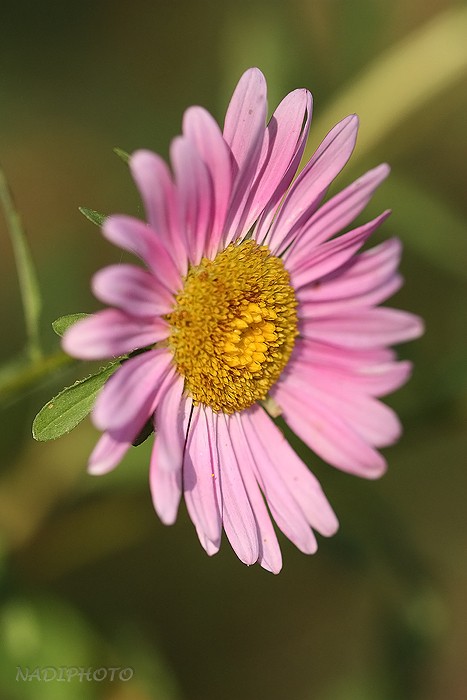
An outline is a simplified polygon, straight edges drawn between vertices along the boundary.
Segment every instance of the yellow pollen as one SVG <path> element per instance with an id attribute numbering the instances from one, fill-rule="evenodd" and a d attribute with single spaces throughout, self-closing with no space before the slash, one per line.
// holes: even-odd
<path id="1" fill-rule="evenodd" d="M 244 410 L 256 402 L 265 399 L 270 388 L 279 378 L 290 357 L 297 334 L 297 303 L 289 276 L 280 258 L 271 255 L 268 248 L 249 240 L 238 244 L 231 244 L 212 260 L 203 257 L 200 264 L 189 269 L 182 291 L 177 295 L 175 310 L 166 316 L 171 328 L 169 343 L 177 370 L 185 378 L 185 389 L 195 402 L 210 406 L 213 410 L 228 413 Z"/>

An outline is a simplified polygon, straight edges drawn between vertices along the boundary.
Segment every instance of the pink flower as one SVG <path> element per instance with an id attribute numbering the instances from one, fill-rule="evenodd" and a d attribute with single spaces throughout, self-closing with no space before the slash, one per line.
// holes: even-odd
<path id="1" fill-rule="evenodd" d="M 266 126 L 266 80 L 257 68 L 244 73 L 228 107 L 223 133 L 206 110 L 192 106 L 183 117 L 183 133 L 171 145 L 172 175 L 161 157 L 142 149 L 131 156 L 130 168 L 145 205 L 148 224 L 124 215 L 109 216 L 102 225 L 105 238 L 144 260 L 145 268 L 127 264 L 110 266 L 95 274 L 92 286 L 97 299 L 111 306 L 70 327 L 62 342 L 67 353 L 87 360 L 129 355 L 98 396 L 92 422 L 104 432 L 90 457 L 89 472 L 102 475 L 117 465 L 150 418 L 157 426 L 150 468 L 150 486 L 155 509 L 164 523 L 174 523 L 182 493 L 203 548 L 211 555 L 219 550 L 223 528 L 238 557 L 248 565 L 256 562 L 276 574 L 282 567 L 281 553 L 272 522 L 304 553 L 316 552 L 315 530 L 326 537 L 336 532 L 338 522 L 316 478 L 294 452 L 265 410 L 280 412 L 293 431 L 323 459 L 342 470 L 371 479 L 384 473 L 386 462 L 377 449 L 397 441 L 402 429 L 395 413 L 377 399 L 404 384 L 411 371 L 410 362 L 398 361 L 389 346 L 421 335 L 422 321 L 407 312 L 377 306 L 402 286 L 397 270 L 402 245 L 394 238 L 361 253 L 361 248 L 390 212 L 345 233 L 341 233 L 363 209 L 390 169 L 385 164 L 373 169 L 322 205 L 328 186 L 348 161 L 355 145 L 358 123 L 356 115 L 343 119 L 329 133 L 293 183 L 309 132 L 312 100 L 309 91 L 299 88 L 285 97 Z"/>

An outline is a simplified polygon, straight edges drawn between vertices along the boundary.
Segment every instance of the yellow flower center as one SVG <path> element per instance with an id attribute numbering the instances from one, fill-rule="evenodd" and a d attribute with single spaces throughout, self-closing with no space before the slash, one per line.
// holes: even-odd
<path id="1" fill-rule="evenodd" d="M 178 372 L 185 378 L 185 389 L 195 402 L 210 406 L 213 410 L 228 413 L 244 410 L 257 401 L 265 399 L 270 388 L 278 379 L 289 359 L 297 334 L 296 298 L 287 272 L 280 258 L 271 255 L 267 247 L 250 240 L 237 244 L 231 244 L 212 260 L 203 257 L 199 265 L 192 267 L 185 278 L 183 290 L 177 295 L 175 310 L 166 317 L 172 330 L 169 341 Z"/>

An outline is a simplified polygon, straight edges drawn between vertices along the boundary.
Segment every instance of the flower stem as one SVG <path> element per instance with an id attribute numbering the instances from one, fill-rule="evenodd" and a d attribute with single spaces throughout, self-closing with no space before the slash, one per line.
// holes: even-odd
<path id="1" fill-rule="evenodd" d="M 59 369 L 71 365 L 77 361 L 60 350 L 47 356 L 41 356 L 31 361 L 25 358 L 19 360 L 7 366 L 0 371 L 0 403 L 3 403 L 19 395 L 27 389 L 36 385 L 41 381 Z"/>
<path id="2" fill-rule="evenodd" d="M 0 167 L 0 201 L 3 207 L 9 235 L 12 243 L 16 264 L 25 319 L 27 339 L 26 350 L 27 355 L 32 362 L 40 359 L 42 355 L 39 337 L 39 321 L 41 310 L 41 298 L 35 269 L 31 253 L 21 220 L 15 205 L 5 176 Z"/>

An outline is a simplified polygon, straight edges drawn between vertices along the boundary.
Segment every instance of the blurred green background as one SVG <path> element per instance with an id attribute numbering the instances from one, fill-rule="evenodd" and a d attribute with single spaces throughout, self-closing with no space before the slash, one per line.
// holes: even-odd
<path id="1" fill-rule="evenodd" d="M 183 109 L 201 103 L 222 121 L 229 96 L 243 69 L 256 64 L 267 74 L 271 110 L 287 92 L 301 85 L 310 88 L 316 102 L 310 149 L 341 118 L 353 111 L 361 116 L 361 131 L 354 158 L 336 183 L 340 187 L 381 161 L 389 161 L 394 171 L 366 212 L 366 219 L 390 205 L 394 213 L 375 240 L 398 235 L 406 245 L 402 268 L 407 283 L 393 302 L 426 318 L 426 336 L 400 351 L 416 363 L 413 381 L 388 401 L 401 414 L 406 432 L 398 445 L 386 451 L 390 467 L 383 480 L 367 483 L 329 468 L 299 444 L 298 449 L 320 479 L 341 521 L 340 533 L 331 540 L 321 540 L 318 554 L 307 558 L 281 537 L 285 568 L 278 577 L 241 565 L 225 541 L 219 555 L 210 559 L 204 554 L 183 508 L 176 526 L 165 529 L 153 512 L 147 485 L 148 443 L 132 451 L 115 473 L 99 479 L 86 476 L 86 459 L 98 436 L 88 420 L 56 443 L 35 443 L 30 436 L 33 416 L 55 392 L 88 371 L 75 366 L 2 401 L 0 497 L 0 699 L 223 700 L 464 700 L 467 695 L 467 537 L 465 512 L 467 435 L 466 210 L 467 7 L 447 0 L 239 0 L 235 3 L 86 0 L 65 2 L 17 0 L 0 8 L 0 157 L 27 230 L 43 294 L 42 339 L 47 353 L 59 348 L 50 322 L 62 314 L 99 308 L 89 291 L 90 275 L 121 257 L 78 212 L 79 204 L 104 212 L 143 213 L 125 165 L 111 151 L 147 147 L 166 155 L 171 138 L 179 133 Z M 1 361 L 16 360 L 26 341 L 12 249 L 4 219 L 0 217 Z M 133 667 L 135 676 L 128 682 L 17 682 L 17 666 Z"/>

